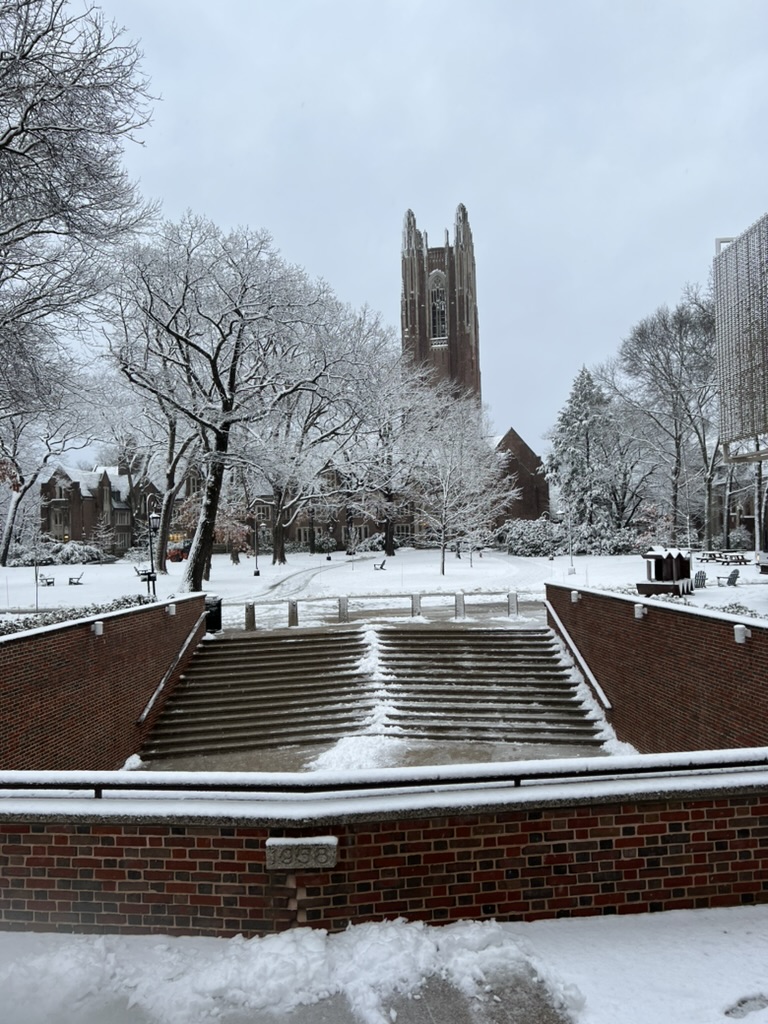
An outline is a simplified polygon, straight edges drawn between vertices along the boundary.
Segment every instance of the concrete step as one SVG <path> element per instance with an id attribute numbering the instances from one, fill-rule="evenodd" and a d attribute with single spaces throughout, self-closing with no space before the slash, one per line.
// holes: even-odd
<path id="1" fill-rule="evenodd" d="M 321 744 L 359 733 L 372 734 L 371 711 L 386 703 L 388 725 L 375 733 L 418 739 L 573 745 L 595 749 L 599 727 L 580 704 L 570 668 L 562 663 L 560 649 L 550 630 L 517 631 L 451 627 L 378 627 L 373 647 L 363 626 L 309 633 L 285 632 L 204 642 L 162 715 L 141 754 L 147 759 L 265 748 L 291 744 Z"/>

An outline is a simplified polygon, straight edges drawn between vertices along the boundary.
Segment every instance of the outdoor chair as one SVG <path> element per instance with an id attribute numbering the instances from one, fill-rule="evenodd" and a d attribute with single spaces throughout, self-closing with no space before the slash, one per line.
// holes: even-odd
<path id="1" fill-rule="evenodd" d="M 69 577 L 68 581 L 69 585 L 82 585 L 82 580 L 83 572 L 79 576 L 75 577 Z"/>
<path id="2" fill-rule="evenodd" d="M 717 578 L 719 586 L 736 586 L 739 575 L 739 569 L 733 569 L 728 576 L 718 576 Z"/>
<path id="3" fill-rule="evenodd" d="M 55 586 L 55 578 L 51 576 L 47 576 L 41 575 L 39 579 L 42 586 Z"/>
<path id="4" fill-rule="evenodd" d="M 385 566 L 386 558 L 379 563 L 374 563 L 374 570 L 384 570 Z"/>
<path id="5" fill-rule="evenodd" d="M 694 578 L 694 589 L 706 588 L 706 581 L 707 577 L 706 572 L 700 570 L 695 573 Z"/>

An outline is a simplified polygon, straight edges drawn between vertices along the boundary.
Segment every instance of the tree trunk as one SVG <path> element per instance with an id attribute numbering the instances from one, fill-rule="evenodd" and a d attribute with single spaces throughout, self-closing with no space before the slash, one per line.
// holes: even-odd
<path id="1" fill-rule="evenodd" d="M 384 552 L 387 557 L 394 557 L 396 553 L 395 544 L 394 523 L 390 517 L 384 519 Z"/>
<path id="2" fill-rule="evenodd" d="M 6 566 L 8 558 L 13 535 L 13 531 L 19 506 L 22 498 L 25 492 L 17 491 L 13 490 L 11 494 L 0 543 L 0 566 Z"/>
<path id="3" fill-rule="evenodd" d="M 730 547 L 730 506 L 733 477 L 733 468 L 731 467 L 728 472 L 724 491 L 723 502 L 723 528 L 722 532 L 723 538 L 723 549 L 726 550 Z"/>
<path id="4" fill-rule="evenodd" d="M 273 555 L 272 564 L 286 564 L 285 543 L 285 528 L 281 517 L 278 515 L 275 520 L 273 531 Z"/>
<path id="5" fill-rule="evenodd" d="M 672 547 L 676 547 L 678 543 L 679 517 L 679 489 L 682 466 L 682 437 L 677 433 L 674 443 L 674 461 L 672 471 L 672 489 L 671 493 L 672 533 L 670 541 Z"/>
<path id="6" fill-rule="evenodd" d="M 189 554 L 181 590 L 201 591 L 203 587 L 203 580 L 210 578 L 210 562 L 212 554 L 217 513 L 224 476 L 225 460 L 228 444 L 228 433 L 220 433 L 217 437 L 213 463 L 210 467 L 206 482 L 204 497 L 197 526 Z"/>

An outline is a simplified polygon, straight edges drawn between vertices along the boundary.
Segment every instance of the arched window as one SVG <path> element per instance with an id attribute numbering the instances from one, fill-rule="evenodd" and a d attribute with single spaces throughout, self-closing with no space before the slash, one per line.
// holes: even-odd
<path id="1" fill-rule="evenodd" d="M 443 340 L 447 339 L 447 315 L 446 308 L 445 275 L 439 272 L 431 274 L 429 285 L 429 299 L 431 323 L 431 337 L 433 341 Z"/>

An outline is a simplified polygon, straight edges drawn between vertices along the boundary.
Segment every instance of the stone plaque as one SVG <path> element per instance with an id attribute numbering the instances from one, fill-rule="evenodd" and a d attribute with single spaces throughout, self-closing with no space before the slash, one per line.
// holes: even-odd
<path id="1" fill-rule="evenodd" d="M 335 867 L 338 859 L 338 840 L 334 835 L 296 838 L 271 838 L 266 840 L 266 870 L 285 871 L 321 870 Z"/>

